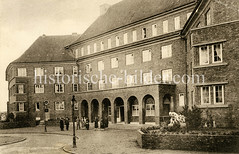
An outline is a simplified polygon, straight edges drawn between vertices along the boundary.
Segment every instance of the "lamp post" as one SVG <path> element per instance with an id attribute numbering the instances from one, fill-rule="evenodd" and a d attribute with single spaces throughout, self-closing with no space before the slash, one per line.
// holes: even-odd
<path id="1" fill-rule="evenodd" d="M 73 148 L 76 148 L 76 142 L 75 129 L 75 123 L 74 110 L 74 103 L 76 102 L 75 97 L 73 94 L 72 99 L 72 115 L 73 129 Z"/>
<path id="2" fill-rule="evenodd" d="M 45 101 L 44 104 L 44 120 L 45 132 L 47 132 L 46 123 L 46 112 L 48 112 L 47 105 L 48 105 L 48 101 Z"/>

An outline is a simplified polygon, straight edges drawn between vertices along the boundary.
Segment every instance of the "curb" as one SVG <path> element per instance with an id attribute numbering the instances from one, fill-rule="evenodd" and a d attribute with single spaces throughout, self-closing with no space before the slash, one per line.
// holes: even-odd
<path id="1" fill-rule="evenodd" d="M 14 141 L 7 143 L 0 144 L 0 146 L 8 145 L 21 142 L 25 141 L 27 138 L 22 138 L 22 139 L 15 141 Z"/>
<path id="2" fill-rule="evenodd" d="M 76 154 L 76 153 L 66 149 L 66 146 L 63 146 L 62 149 L 64 152 L 71 154 Z"/>
<path id="3" fill-rule="evenodd" d="M 65 134 L 50 132 L 45 132 L 47 133 L 43 132 L 16 132 L 12 133 L 2 133 L 5 134 L 46 134 L 57 135 L 70 136 L 74 136 L 70 134 Z M 77 136 L 75 137 L 78 139 L 79 139 Z"/>

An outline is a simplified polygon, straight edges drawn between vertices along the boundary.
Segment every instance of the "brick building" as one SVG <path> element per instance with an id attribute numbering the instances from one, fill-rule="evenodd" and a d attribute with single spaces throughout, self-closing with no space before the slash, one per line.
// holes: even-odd
<path id="1" fill-rule="evenodd" d="M 92 122 L 96 116 L 109 118 L 112 123 L 124 122 L 128 124 L 133 122 L 143 124 L 147 122 L 153 122 L 157 124 L 167 119 L 169 110 L 179 112 L 185 104 L 191 106 L 196 105 L 205 111 L 209 110 L 218 126 L 223 127 L 232 125 L 238 127 L 238 114 L 239 100 L 237 95 L 239 91 L 238 80 L 238 52 L 236 46 L 238 39 L 239 15 L 238 11 L 239 5 L 238 0 L 205 0 L 201 1 L 189 0 L 124 0 L 112 6 L 105 4 L 101 6 L 101 14 L 79 38 L 73 42 L 58 43 L 54 40 L 57 45 L 65 46 L 65 50 L 58 48 L 48 54 L 62 52 L 61 60 L 55 60 L 55 55 L 47 61 L 39 61 L 31 58 L 31 62 L 22 62 L 18 60 L 10 64 L 7 70 L 7 79 L 9 83 L 9 105 L 11 111 L 19 111 L 13 104 L 20 103 L 23 96 L 29 112 L 42 118 L 42 113 L 33 109 L 37 102 L 49 100 L 50 118 L 54 118 L 65 115 L 70 116 L 70 102 L 73 92 L 78 103 L 77 107 L 79 116 L 89 117 Z M 60 94 L 53 90 L 55 85 L 44 85 L 44 94 L 34 94 L 34 85 L 32 80 L 34 76 L 34 67 L 45 67 L 50 75 L 55 67 L 64 67 L 64 71 L 60 68 L 56 69 L 65 74 L 72 74 L 73 70 L 78 69 L 74 74 L 79 75 L 81 83 L 76 85 L 63 85 L 65 90 Z M 28 85 L 24 94 L 16 94 L 11 92 L 19 82 Z M 29 73 L 28 77 L 16 77 L 13 72 L 22 67 L 26 68 Z M 196 83 L 192 83 L 192 76 L 205 75 Z M 65 104 L 65 108 L 59 111 L 56 108 L 57 102 Z M 94 78 L 94 82 L 85 80 L 85 76 Z M 43 44 L 44 48 L 48 51 L 49 46 Z M 29 57 L 25 54 L 20 59 Z M 79 91 L 72 88 L 76 86 Z M 37 51 L 42 51 L 36 46 Z M 105 78 L 100 78 L 101 74 Z"/>

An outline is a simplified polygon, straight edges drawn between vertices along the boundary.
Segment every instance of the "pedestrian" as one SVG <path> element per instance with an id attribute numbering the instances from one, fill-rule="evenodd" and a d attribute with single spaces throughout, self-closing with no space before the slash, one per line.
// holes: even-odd
<path id="1" fill-rule="evenodd" d="M 108 122 L 109 124 L 108 117 L 108 116 L 105 116 L 105 127 L 108 128 Z"/>
<path id="2" fill-rule="evenodd" d="M 66 129 L 68 132 L 69 128 L 69 118 L 67 116 L 65 120 Z"/>
<path id="3" fill-rule="evenodd" d="M 60 125 L 61 131 L 64 131 L 64 122 L 62 118 L 60 118 Z"/>
<path id="4" fill-rule="evenodd" d="M 86 124 L 86 129 L 89 130 L 89 120 L 90 119 L 86 118 L 86 122 L 85 126 Z"/>
<path id="5" fill-rule="evenodd" d="M 103 129 L 104 129 L 104 122 L 103 118 L 101 118 L 100 123 L 100 128 Z"/>
<path id="6" fill-rule="evenodd" d="M 95 117 L 95 129 L 98 129 L 98 117 Z"/>
<path id="7" fill-rule="evenodd" d="M 76 120 L 77 122 L 77 130 L 80 129 L 80 119 L 78 115 Z"/>

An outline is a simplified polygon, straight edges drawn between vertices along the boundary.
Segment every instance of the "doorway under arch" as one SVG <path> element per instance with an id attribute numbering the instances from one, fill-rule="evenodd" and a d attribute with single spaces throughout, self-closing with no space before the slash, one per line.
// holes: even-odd
<path id="1" fill-rule="evenodd" d="M 91 122 L 93 122 L 94 121 L 96 117 L 99 117 L 99 104 L 98 100 L 94 99 L 93 99 L 91 103 Z"/>
<path id="2" fill-rule="evenodd" d="M 125 117 L 124 112 L 124 102 L 122 98 L 121 97 L 117 97 L 114 101 L 114 107 L 115 113 L 114 120 L 116 123 L 119 122 L 123 122 L 125 121 L 124 118 Z"/>
<path id="3" fill-rule="evenodd" d="M 88 102 L 85 100 L 83 100 L 81 104 L 81 117 L 89 118 L 88 115 L 89 117 L 88 112 Z"/>
<path id="4" fill-rule="evenodd" d="M 139 106 L 138 99 L 134 96 L 130 96 L 132 97 L 129 97 L 127 105 L 128 105 L 128 112 L 127 110 L 128 116 L 128 123 L 133 122 L 139 122 Z"/>
<path id="5" fill-rule="evenodd" d="M 149 95 L 145 95 L 147 96 L 144 96 L 143 101 L 143 123 L 148 122 L 155 122 L 155 101 L 153 97 L 154 96 Z"/>
<path id="6" fill-rule="evenodd" d="M 111 103 L 109 99 L 108 98 L 104 98 L 106 99 L 103 99 L 102 104 L 102 117 L 107 117 L 110 122 L 111 120 Z"/>

